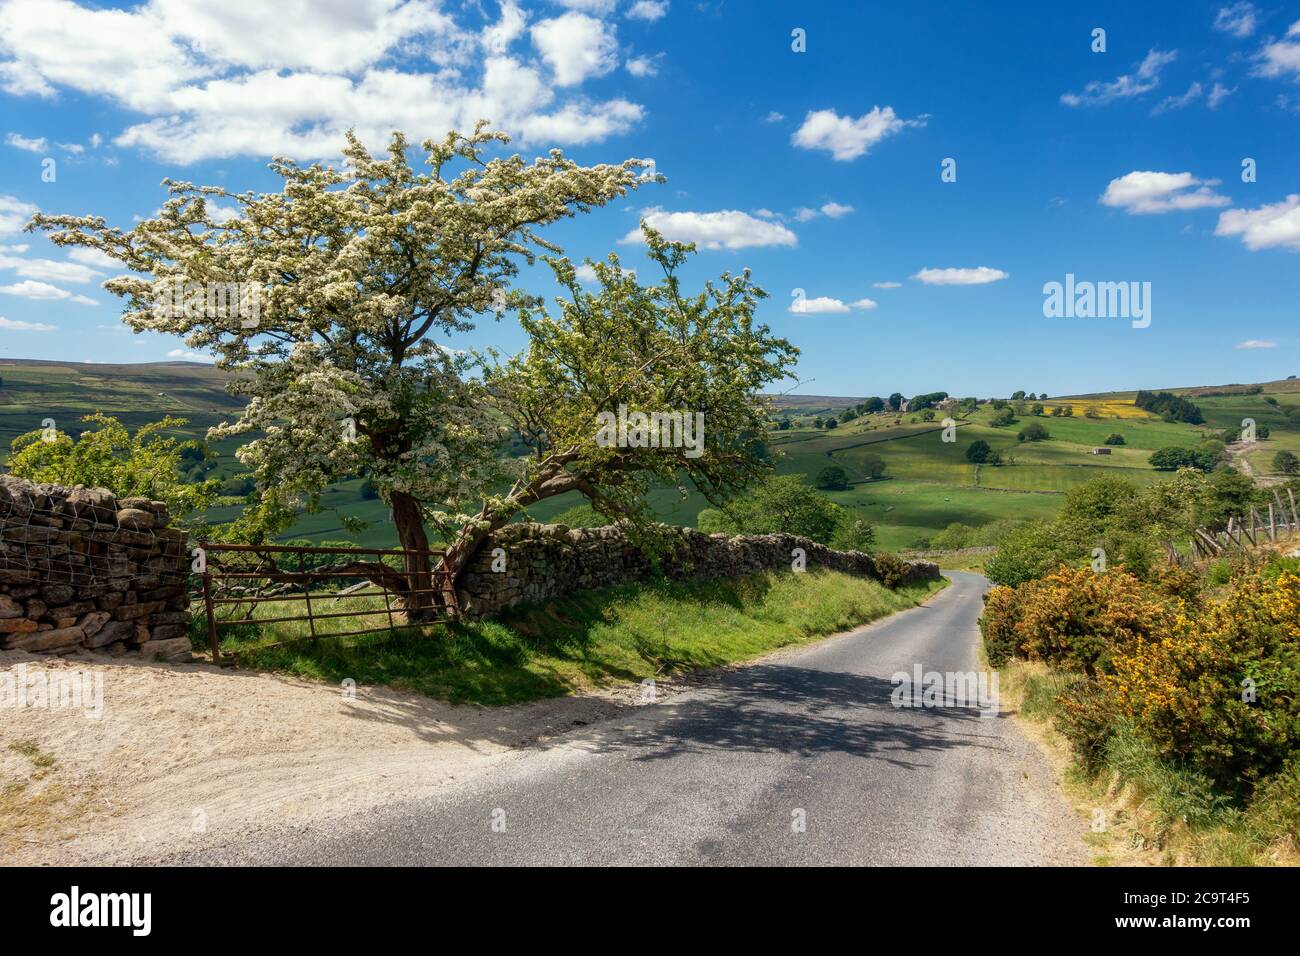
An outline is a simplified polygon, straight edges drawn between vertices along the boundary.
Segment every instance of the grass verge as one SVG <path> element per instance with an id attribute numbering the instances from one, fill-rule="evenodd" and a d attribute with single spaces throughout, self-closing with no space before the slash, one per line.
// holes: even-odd
<path id="1" fill-rule="evenodd" d="M 1097 865 L 1214 866 L 1300 866 L 1300 850 L 1294 838 L 1300 814 L 1300 781 L 1279 781 L 1243 809 L 1233 805 L 1198 775 L 1159 758 L 1142 738 L 1123 729 L 1108 743 L 1100 771 L 1091 777 L 1075 761 L 1068 741 L 1054 726 L 1059 709 L 1058 698 L 1078 676 L 1049 668 L 1044 663 L 1013 660 L 999 671 L 1002 705 L 1015 711 L 1029 734 L 1044 750 L 1062 775 L 1065 794 L 1094 825 L 1087 837 Z"/>
<path id="2" fill-rule="evenodd" d="M 586 592 L 542 605 L 518 609 L 496 620 L 442 624 L 429 627 L 267 647 L 272 643 L 302 636 L 298 623 L 232 627 L 222 643 L 223 651 L 237 651 L 240 665 L 328 682 L 351 678 L 359 684 L 385 685 L 455 702 L 498 705 L 564 695 L 623 681 L 634 681 L 747 660 L 781 647 L 809 642 L 919 604 L 948 582 L 891 591 L 871 581 L 825 570 L 799 574 L 766 572 L 724 581 L 679 583 L 658 582 Z M 285 616 L 286 609 L 271 603 L 258 608 L 264 617 Z"/>

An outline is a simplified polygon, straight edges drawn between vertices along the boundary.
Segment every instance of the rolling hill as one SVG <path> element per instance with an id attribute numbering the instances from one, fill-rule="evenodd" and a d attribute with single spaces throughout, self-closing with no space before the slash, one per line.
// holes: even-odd
<path id="1" fill-rule="evenodd" d="M 839 464 L 850 475 L 850 488 L 825 494 L 874 525 L 880 547 L 899 550 L 919 546 L 954 521 L 978 527 L 993 521 L 1048 517 L 1058 509 L 1064 493 L 1095 476 L 1114 475 L 1144 484 L 1161 478 L 1146 461 L 1153 450 L 1169 446 L 1192 447 L 1221 429 L 1240 426 L 1245 417 L 1269 426 L 1270 436 L 1244 455 L 1258 474 L 1269 473 L 1273 454 L 1284 448 L 1300 454 L 1300 420 L 1287 412 L 1300 409 L 1300 380 L 1291 379 L 1254 386 L 1197 386 L 1166 389 L 1194 400 L 1207 420 L 1201 425 L 1167 422 L 1133 405 L 1135 391 L 1058 397 L 1044 402 L 1046 417 L 1023 416 L 1011 427 L 994 427 L 992 408 L 987 403 L 957 420 L 955 441 L 943 441 L 942 412 L 926 422 L 922 413 L 887 413 L 862 416 L 831 430 L 813 428 L 812 420 L 858 404 L 863 399 L 826 396 L 780 395 L 773 400 L 792 426 L 773 435 L 779 473 L 804 475 L 810 483 L 826 465 Z M 179 433 L 194 439 L 238 409 L 241 400 L 225 391 L 226 375 L 210 366 L 182 362 L 122 365 L 0 360 L 0 463 L 13 437 L 40 427 L 44 418 L 53 418 L 61 429 L 76 432 L 81 416 L 97 411 L 117 416 L 133 427 L 169 414 L 189 419 Z M 288 537 L 355 541 L 372 547 L 394 543 L 383 502 L 362 499 L 359 480 L 339 483 L 324 493 L 321 513 L 303 516 Z M 694 492 L 683 499 L 674 489 L 660 488 L 651 493 L 651 504 L 664 521 L 692 526 L 707 502 Z M 1000 466 L 973 465 L 964 458 L 967 446 L 980 438 L 1004 458 Z M 547 500 L 529 510 L 531 518 L 546 521 L 579 502 L 576 495 Z M 224 478 L 241 470 L 233 456 L 234 442 L 216 446 L 216 475 Z M 1041 442 L 1019 442 L 1016 435 L 1031 419 L 1044 425 L 1052 437 Z M 862 470 L 868 455 L 885 460 L 885 478 L 869 480 Z M 370 522 L 367 530 L 354 537 L 343 530 L 340 514 Z M 1125 440 L 1104 456 L 1089 453 L 1113 433 Z M 236 505 L 213 512 L 216 521 L 234 517 Z M 1057 405 L 1073 407 L 1072 417 L 1051 417 Z"/>

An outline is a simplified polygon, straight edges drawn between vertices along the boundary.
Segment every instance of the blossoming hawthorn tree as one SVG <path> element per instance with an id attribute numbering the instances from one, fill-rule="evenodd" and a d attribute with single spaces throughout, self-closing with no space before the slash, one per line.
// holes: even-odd
<path id="1" fill-rule="evenodd" d="M 527 350 L 484 371 L 484 385 L 494 404 L 528 445 L 531 454 L 518 460 L 515 481 L 505 494 L 486 496 L 477 515 L 453 534 L 444 562 L 456 574 L 489 533 L 535 502 L 570 491 L 582 493 L 597 511 L 624 522 L 631 533 L 649 542 L 653 522 L 646 495 L 652 484 L 677 486 L 684 499 L 689 481 L 712 503 L 721 504 L 771 469 L 767 447 L 769 411 L 761 389 L 787 376 L 798 350 L 754 320 L 755 309 L 765 293 L 752 283 L 749 272 L 723 275 L 695 295 L 684 295 L 678 273 L 695 246 L 671 242 L 643 224 L 650 259 L 664 274 L 659 284 L 644 284 L 612 254 L 602 263 L 592 263 L 600 288 L 588 293 L 577 284 L 575 269 L 566 258 L 546 257 L 560 284 L 569 291 L 553 316 L 543 305 L 521 308 L 521 321 L 531 340 Z M 695 442 L 678 442 L 656 430 L 654 417 L 704 425 Z M 634 428 L 621 427 L 616 441 L 600 420 L 632 418 Z"/>
<path id="2" fill-rule="evenodd" d="M 423 142 L 430 171 L 417 173 L 408 162 L 406 137 L 394 132 L 386 159 L 374 157 L 349 133 L 342 169 L 275 159 L 270 167 L 284 182 L 279 193 L 242 193 L 166 180 L 171 197 L 156 216 L 124 232 L 93 216 L 36 215 L 27 229 L 45 229 L 54 243 L 98 248 L 134 272 L 103 284 L 129 302 L 122 318 L 135 330 L 181 334 L 189 346 L 215 352 L 218 366 L 233 371 L 231 389 L 250 398 L 241 416 L 212 430 L 210 439 L 261 432 L 238 451 L 272 507 L 297 498 L 313 502 L 328 483 L 358 473 L 370 476 L 389 505 L 402 547 L 411 549 L 406 576 L 390 584 L 416 583 L 405 599 L 409 611 L 420 612 L 430 581 L 424 520 L 430 508 L 470 497 L 494 480 L 501 426 L 483 399 L 482 387 L 464 374 L 472 360 L 434 341 L 434 336 L 469 329 L 473 314 L 521 306 L 528 297 L 507 290 L 521 260 L 533 263 L 537 249 L 558 252 L 536 229 L 607 202 L 650 179 L 641 160 L 583 168 L 556 150 L 530 163 L 515 156 L 487 159 L 486 147 L 509 139 L 480 122 L 472 133 Z M 203 290 L 233 285 L 256 290 L 255 308 L 212 308 Z M 213 198 L 236 202 L 239 214 L 228 219 L 210 205 Z"/>
<path id="3" fill-rule="evenodd" d="M 326 484 L 366 473 L 389 504 L 402 546 L 410 550 L 404 575 L 373 561 L 348 565 L 403 593 L 409 618 L 418 620 L 445 597 L 433 592 L 426 522 L 450 542 L 437 570 L 450 587 L 490 532 L 536 501 L 574 490 L 645 538 L 652 525 L 644 494 L 653 483 L 692 484 L 719 504 L 769 468 L 762 386 L 784 377 L 798 352 L 753 319 L 762 291 L 743 275 L 726 274 L 696 295 L 683 295 L 676 272 L 693 250 L 645 229 L 650 257 L 664 272 L 662 283 L 643 287 L 615 256 L 594 266 L 601 288 L 590 294 L 578 287 L 574 267 L 536 229 L 611 200 L 655 176 L 641 173 L 642 161 L 582 168 L 553 151 L 544 159 L 484 158 L 486 145 L 507 138 L 479 124 L 473 134 L 424 143 L 431 172 L 416 175 L 406 159 L 407 140 L 394 133 L 387 160 L 375 159 L 349 135 L 343 171 L 277 159 L 270 167 L 285 181 L 280 193 L 255 194 L 167 181 L 172 196 L 157 216 L 124 233 L 96 217 L 36 216 L 28 229 L 45 228 L 55 244 L 96 247 L 135 272 L 104 283 L 130 303 L 123 319 L 136 330 L 181 334 L 191 347 L 210 349 L 249 403 L 237 419 L 211 430 L 212 439 L 257 433 L 237 453 L 257 479 L 269 514 L 289 516 L 285 502 L 305 498 L 313 504 Z M 704 440 L 694 447 L 599 441 L 598 415 L 619 408 L 704 417 Z M 468 329 L 475 313 L 516 311 L 531 343 L 517 356 L 487 364 L 436 343 L 432 336 Z M 509 287 L 521 260 L 533 264 L 539 248 L 568 294 L 553 317 L 540 301 Z M 206 287 L 257 288 L 256 314 L 199 301 Z M 531 454 L 510 461 L 499 454 L 507 427 L 519 434 Z M 236 201 L 239 215 L 223 219 L 208 204 L 213 197 Z"/>

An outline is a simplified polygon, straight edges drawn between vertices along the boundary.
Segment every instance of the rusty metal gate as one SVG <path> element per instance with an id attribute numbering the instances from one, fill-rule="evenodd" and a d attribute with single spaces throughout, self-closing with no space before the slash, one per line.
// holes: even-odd
<path id="1" fill-rule="evenodd" d="M 201 587 L 192 597 L 203 604 L 209 649 L 215 662 L 220 662 L 221 630 L 237 626 L 306 622 L 309 634 L 258 647 L 351 636 L 420 625 L 456 616 L 458 608 L 451 573 L 437 569 L 444 552 L 389 549 L 198 543 L 193 567 Z M 383 607 L 333 610 L 341 598 L 383 598 Z M 259 618 L 258 607 L 271 604 L 301 604 L 301 613 Z M 320 630 L 318 623 L 347 618 L 367 620 L 367 626 L 342 631 Z M 406 571 L 409 556 L 421 556 L 423 566 L 430 568 L 426 585 L 420 585 L 423 574 Z M 407 620 L 407 604 L 414 598 L 422 605 L 419 621 Z"/>

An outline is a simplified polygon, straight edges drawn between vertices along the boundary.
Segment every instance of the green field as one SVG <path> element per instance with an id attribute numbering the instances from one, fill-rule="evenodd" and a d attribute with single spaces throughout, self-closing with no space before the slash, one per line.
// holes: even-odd
<path id="1" fill-rule="evenodd" d="M 772 445 L 778 473 L 805 475 L 810 482 L 828 465 L 839 464 L 850 474 L 851 488 L 827 495 L 874 525 L 881 548 L 912 548 L 953 522 L 977 526 L 996 521 L 1050 517 L 1060 506 L 1064 493 L 1096 476 L 1113 475 L 1143 484 L 1162 478 L 1147 462 L 1152 450 L 1169 446 L 1194 446 L 1212 433 L 1250 418 L 1271 428 L 1270 437 L 1246 455 L 1257 474 L 1270 474 L 1275 453 L 1284 448 L 1300 454 L 1300 430 L 1285 411 L 1300 406 L 1300 379 L 1264 384 L 1262 394 L 1198 395 L 1196 389 L 1168 389 L 1189 396 L 1201 407 L 1207 422 L 1201 426 L 1165 422 L 1133 406 L 1133 392 L 1061 397 L 1044 402 L 1048 411 L 1060 403 L 1074 406 L 1074 417 L 1025 416 L 1009 427 L 992 427 L 993 410 L 986 404 L 958 419 L 954 442 L 943 441 L 942 411 L 927 423 L 921 414 L 888 412 L 861 417 L 831 430 L 812 428 L 813 418 L 833 414 L 860 400 L 822 396 L 785 396 L 775 399 L 777 410 L 792 421 L 789 430 L 773 432 Z M 240 402 L 225 390 L 225 374 L 209 366 L 184 363 L 109 365 L 3 360 L 0 369 L 0 464 L 14 436 L 40 428 L 44 418 L 53 418 L 60 429 L 77 432 L 81 416 L 97 411 L 115 415 L 133 427 L 170 414 L 190 421 L 179 435 L 201 439 L 208 427 L 232 416 Z M 351 480 L 327 488 L 318 513 L 304 514 L 285 537 L 354 542 L 366 546 L 393 546 L 396 542 L 384 503 L 361 498 L 361 480 Z M 653 511 L 665 522 L 691 526 L 708 503 L 694 491 L 684 498 L 673 488 L 655 488 L 648 497 Z M 575 492 L 531 507 L 526 517 L 545 522 L 581 501 Z M 236 441 L 215 445 L 216 466 L 210 474 L 223 478 L 243 471 L 234 457 Z M 1001 454 L 1004 464 L 975 466 L 964 458 L 968 445 L 980 438 Z M 1052 436 L 1045 442 L 1018 442 L 1017 434 L 1030 420 L 1042 423 Z M 886 464 L 885 479 L 869 480 L 862 469 L 868 456 L 879 456 Z M 1089 454 L 1114 432 L 1127 442 L 1107 455 Z M 361 519 L 368 527 L 355 536 L 343 530 L 342 516 Z M 229 520 L 238 513 L 238 505 L 211 511 L 211 520 Z"/>

